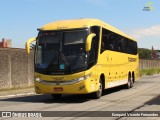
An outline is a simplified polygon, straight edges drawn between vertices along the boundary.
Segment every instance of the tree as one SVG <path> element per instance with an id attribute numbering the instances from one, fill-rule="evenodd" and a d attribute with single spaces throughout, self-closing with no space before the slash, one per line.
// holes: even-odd
<path id="1" fill-rule="evenodd" d="M 143 48 L 138 48 L 138 52 L 140 60 L 141 59 L 151 59 L 151 50 Z"/>

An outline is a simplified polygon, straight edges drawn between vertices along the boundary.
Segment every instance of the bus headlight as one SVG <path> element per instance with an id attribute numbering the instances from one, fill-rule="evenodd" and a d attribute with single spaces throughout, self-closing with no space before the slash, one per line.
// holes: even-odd
<path id="1" fill-rule="evenodd" d="M 74 81 L 79 82 L 84 80 L 90 77 L 91 75 L 91 73 L 88 74 L 84 76 L 73 80 Z"/>
<path id="2" fill-rule="evenodd" d="M 40 82 L 41 81 L 40 78 L 35 78 L 35 81 Z"/>

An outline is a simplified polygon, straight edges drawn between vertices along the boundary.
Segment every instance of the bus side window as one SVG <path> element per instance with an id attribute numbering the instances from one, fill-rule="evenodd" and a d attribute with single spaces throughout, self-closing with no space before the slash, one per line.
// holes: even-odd
<path id="1" fill-rule="evenodd" d="M 109 49 L 109 35 L 107 30 L 103 28 L 102 29 L 102 38 L 101 45 L 101 49 L 100 53 L 102 53 L 106 50 Z"/>
<path id="2" fill-rule="evenodd" d="M 110 43 L 109 46 L 109 50 L 113 50 L 114 48 L 112 43 Z"/>
<path id="3" fill-rule="evenodd" d="M 137 42 L 134 41 L 122 36 L 118 34 L 103 28 L 102 29 L 102 36 L 101 49 L 101 53 L 100 51 L 101 55 L 105 50 L 109 50 L 119 52 L 130 54 L 136 55 L 137 53 Z"/>
<path id="4" fill-rule="evenodd" d="M 105 51 L 105 48 L 103 40 L 101 43 L 101 52 Z"/>
<path id="5" fill-rule="evenodd" d="M 91 49 L 89 53 L 90 54 L 89 59 L 91 67 L 97 60 L 98 54 L 99 39 L 100 27 L 98 26 L 92 26 L 91 29 L 91 33 L 95 33 L 97 35 L 94 37 L 93 38 L 91 46 Z"/>

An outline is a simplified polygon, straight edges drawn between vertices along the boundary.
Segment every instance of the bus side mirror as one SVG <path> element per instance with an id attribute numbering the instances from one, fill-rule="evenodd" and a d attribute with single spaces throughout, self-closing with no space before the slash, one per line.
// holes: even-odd
<path id="1" fill-rule="evenodd" d="M 91 49 L 91 45 L 93 37 L 97 36 L 95 35 L 97 34 L 92 33 L 90 34 L 89 34 L 86 40 L 86 49 L 85 47 L 86 52 L 90 51 Z"/>
<path id="2" fill-rule="evenodd" d="M 29 54 L 30 52 L 30 44 L 34 41 L 36 41 L 36 38 L 32 38 L 28 40 L 27 41 L 25 47 L 27 53 Z"/>

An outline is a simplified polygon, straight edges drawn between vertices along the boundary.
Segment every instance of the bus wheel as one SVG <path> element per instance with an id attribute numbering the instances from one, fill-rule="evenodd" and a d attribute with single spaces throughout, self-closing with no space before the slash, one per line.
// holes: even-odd
<path id="1" fill-rule="evenodd" d="M 52 94 L 52 97 L 56 100 L 62 99 L 61 98 L 62 94 Z"/>
<path id="2" fill-rule="evenodd" d="M 93 95 L 95 99 L 98 99 L 102 96 L 103 86 L 101 78 L 99 82 L 99 87 L 98 91 L 94 92 Z"/>
<path id="3" fill-rule="evenodd" d="M 128 77 L 128 83 L 126 84 L 126 88 L 129 89 L 133 87 L 133 80 L 131 76 L 129 74 Z"/>

